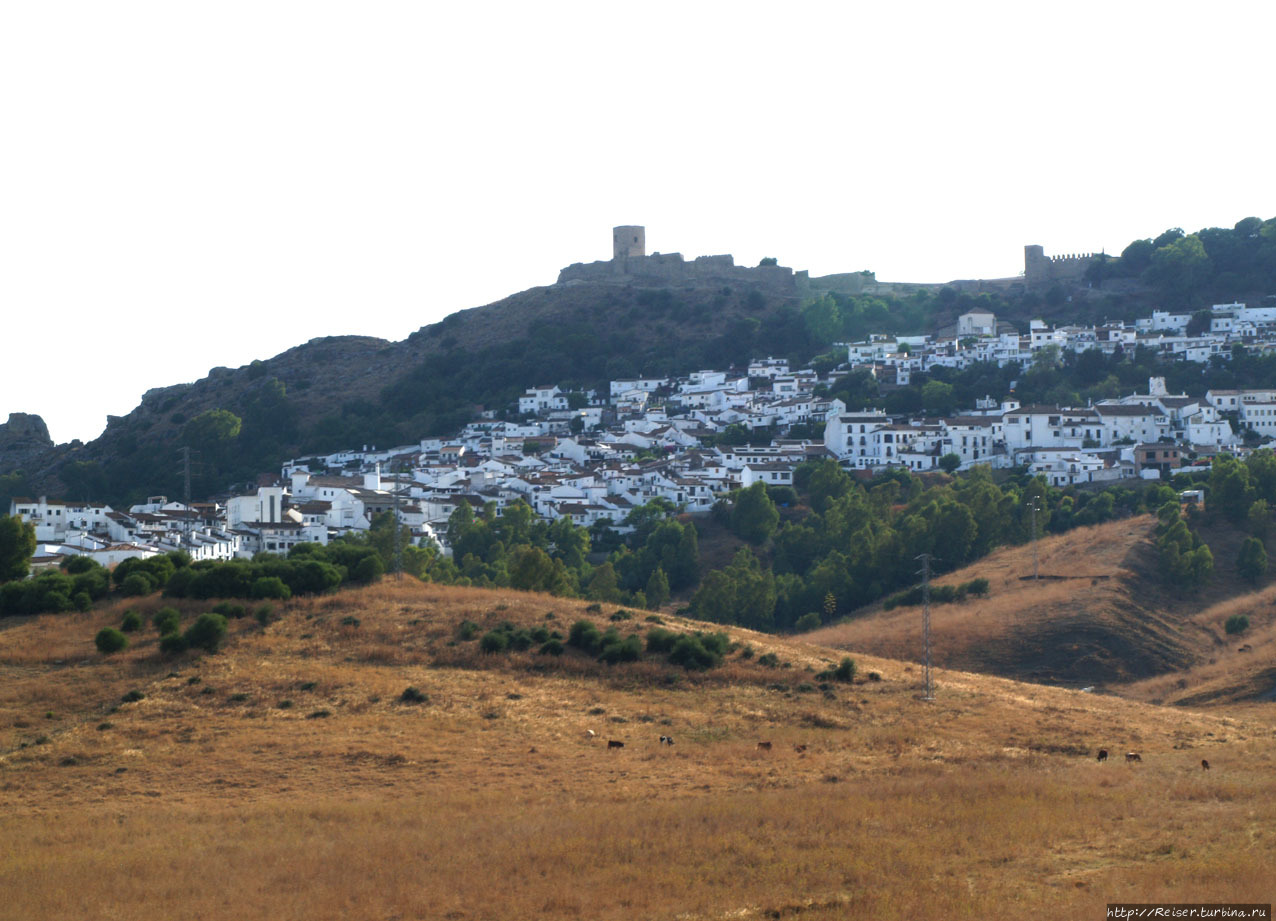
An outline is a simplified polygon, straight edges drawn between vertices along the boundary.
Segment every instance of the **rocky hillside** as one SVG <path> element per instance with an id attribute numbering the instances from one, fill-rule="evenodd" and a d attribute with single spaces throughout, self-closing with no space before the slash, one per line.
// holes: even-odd
<path id="1" fill-rule="evenodd" d="M 640 288 L 611 285 L 580 284 L 534 288 L 489 305 L 461 311 L 396 343 L 369 337 L 325 337 L 239 368 L 215 368 L 199 381 L 150 390 L 129 415 L 109 418 L 105 432 L 90 444 L 52 445 L 39 418 L 16 413 L 0 438 L 0 475 L 24 471 L 23 490 L 115 502 L 155 493 L 179 494 L 179 447 L 189 443 L 200 452 L 193 482 L 196 495 L 213 493 L 272 469 L 288 457 L 373 443 L 381 445 L 409 443 L 425 435 L 447 433 L 467 421 L 478 408 L 504 408 L 528 386 L 547 381 L 599 386 L 611 377 L 675 372 L 747 361 L 755 349 L 779 354 L 807 349 L 797 298 L 741 287 Z M 193 441 L 186 424 L 203 412 L 225 408 L 244 422 L 234 450 L 223 457 Z"/>

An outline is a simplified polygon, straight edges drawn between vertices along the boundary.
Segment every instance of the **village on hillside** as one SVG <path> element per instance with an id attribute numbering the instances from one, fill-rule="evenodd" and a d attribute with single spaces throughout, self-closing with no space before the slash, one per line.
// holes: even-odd
<path id="1" fill-rule="evenodd" d="M 38 545 L 34 568 L 55 566 L 71 555 L 86 555 L 109 567 L 123 560 L 185 549 L 193 560 L 249 558 L 368 529 L 379 514 L 393 513 L 418 544 L 449 553 L 445 525 L 459 505 L 504 507 L 521 500 L 543 518 L 624 531 L 630 512 L 659 498 L 685 512 L 706 512 L 727 492 L 759 483 L 790 487 L 798 464 L 825 456 L 862 475 L 891 466 L 914 471 L 1020 467 L 1058 487 L 1131 478 L 1162 479 L 1188 465 L 1205 468 L 1219 449 L 1242 453 L 1240 432 L 1250 431 L 1264 440 L 1276 436 L 1276 390 L 1212 390 L 1200 397 L 1168 394 L 1162 377 L 1149 380 L 1146 392 L 1084 406 L 1044 406 L 986 399 L 949 417 L 908 418 L 878 410 L 849 411 L 842 401 L 818 397 L 843 375 L 866 370 L 882 384 L 906 385 L 912 375 L 938 367 L 961 369 L 980 361 L 1029 367 L 1044 349 L 1114 354 L 1140 347 L 1183 361 L 1229 360 L 1236 344 L 1258 353 L 1276 348 L 1276 307 L 1213 306 L 1208 331 L 1187 335 L 1191 315 L 1159 311 L 1131 325 L 1049 327 L 1035 320 L 1026 334 L 1004 331 L 990 312 L 966 313 L 950 336 L 873 337 L 845 345 L 848 362 L 823 376 L 775 358 L 756 359 L 744 370 L 702 370 L 685 377 L 612 380 L 606 393 L 566 393 L 553 384 L 530 386 L 519 400 L 514 422 L 486 412 L 451 437 L 380 450 L 369 447 L 287 462 L 278 476 L 264 476 L 254 492 L 217 501 L 183 503 L 160 495 L 122 511 L 97 503 L 15 497 L 8 512 L 34 524 Z M 775 433 L 765 446 L 749 445 L 748 434 Z"/>

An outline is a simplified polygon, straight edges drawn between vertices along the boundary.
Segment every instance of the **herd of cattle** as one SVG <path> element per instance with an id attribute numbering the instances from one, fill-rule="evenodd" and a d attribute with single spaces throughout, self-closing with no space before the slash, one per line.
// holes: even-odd
<path id="1" fill-rule="evenodd" d="M 1142 763 L 1141 753 L 1135 752 L 1127 752 L 1124 759 L 1128 763 Z M 756 747 L 758 751 L 769 752 L 773 750 L 773 741 L 757 741 Z M 626 744 L 622 741 L 609 739 L 607 745 L 608 750 L 623 749 Z M 660 735 L 659 744 L 673 746 L 674 741 L 672 736 Z M 1106 762 L 1109 757 L 1108 749 L 1100 749 L 1097 756 L 1097 761 Z M 800 755 L 805 754 L 808 745 L 803 744 L 794 744 L 794 751 Z M 597 736 L 593 730 L 585 729 L 585 738 L 591 742 Z M 1201 766 L 1203 770 L 1210 770 L 1210 765 L 1207 759 L 1201 759 Z"/>

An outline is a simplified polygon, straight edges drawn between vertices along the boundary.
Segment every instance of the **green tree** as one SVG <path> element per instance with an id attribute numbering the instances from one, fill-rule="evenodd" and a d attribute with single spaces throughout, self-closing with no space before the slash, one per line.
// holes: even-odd
<path id="1" fill-rule="evenodd" d="M 36 547 L 36 540 L 34 527 L 17 516 L 0 515 L 0 582 L 4 582 L 26 578 L 30 572 L 30 562 Z"/>
<path id="2" fill-rule="evenodd" d="M 1144 276 L 1147 281 L 1160 289 L 1168 301 L 1178 304 L 1186 303 L 1202 291 L 1212 278 L 1213 272 L 1212 262 L 1199 236 L 1191 235 L 1177 238 L 1160 247 L 1152 254 L 1149 266 Z"/>
<path id="3" fill-rule="evenodd" d="M 220 450 L 222 446 L 238 437 L 242 427 L 242 420 L 234 414 L 224 409 L 212 409 L 204 412 L 187 422 L 183 430 L 183 440 L 189 446 L 198 450 Z"/>
<path id="4" fill-rule="evenodd" d="M 758 481 L 751 486 L 737 493 L 731 512 L 731 527 L 736 536 L 753 544 L 762 544 L 774 533 L 779 521 L 779 512 L 768 494 L 764 482 Z"/>
<path id="5" fill-rule="evenodd" d="M 1238 572 L 1249 581 L 1256 584 L 1267 571 L 1268 559 L 1263 543 L 1258 538 L 1250 537 L 1243 542 L 1238 555 L 1237 564 Z"/>
<path id="6" fill-rule="evenodd" d="M 928 415 L 947 415 L 951 414 L 956 404 L 953 387 L 949 384 L 941 381 L 931 380 L 922 386 L 922 403 Z"/>
<path id="7" fill-rule="evenodd" d="M 653 572 L 646 585 L 644 592 L 648 609 L 657 610 L 667 603 L 670 595 L 668 579 L 662 567 L 658 566 Z"/>
<path id="8" fill-rule="evenodd" d="M 1231 454 L 1219 454 L 1214 458 L 1209 483 L 1208 500 L 1209 508 L 1219 512 L 1230 521 L 1238 524 L 1244 520 L 1255 497 L 1255 491 L 1249 482 L 1249 469 Z"/>
<path id="9" fill-rule="evenodd" d="M 957 470 L 961 463 L 961 459 L 958 454 L 950 452 L 939 458 L 939 466 L 945 473 L 952 474 Z"/>

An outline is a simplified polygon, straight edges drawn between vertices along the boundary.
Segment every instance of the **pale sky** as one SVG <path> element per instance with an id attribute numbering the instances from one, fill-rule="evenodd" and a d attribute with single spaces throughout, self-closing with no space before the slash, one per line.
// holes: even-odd
<path id="1" fill-rule="evenodd" d="M 323 335 L 366 334 L 396 340 L 453 312 L 553 281 L 563 265 L 609 258 L 612 225 L 645 224 L 649 251 L 734 255 L 739 265 L 770 256 L 813 275 L 870 268 L 880 280 L 933 281 L 1018 274 L 1026 242 L 1056 253 L 1119 251 L 1134 238 L 1276 216 L 1271 46 L 1276 6 L 1267 2 L 670 3 L 184 2 L 0 2 L 0 303 L 3 307 L 0 422 L 12 411 L 42 414 L 57 442 L 97 437 L 108 414 L 127 414 L 147 388 L 197 380 L 215 366 L 236 367 Z"/>

